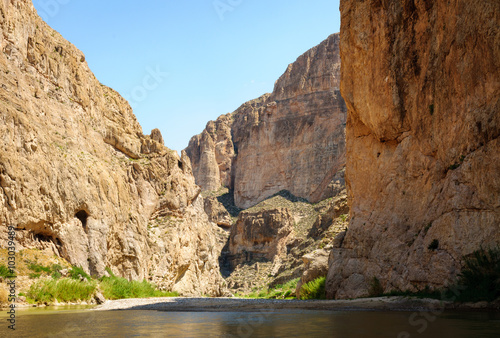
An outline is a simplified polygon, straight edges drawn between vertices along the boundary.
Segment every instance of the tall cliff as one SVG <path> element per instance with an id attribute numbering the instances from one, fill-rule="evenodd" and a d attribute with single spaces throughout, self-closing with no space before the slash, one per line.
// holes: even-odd
<path id="1" fill-rule="evenodd" d="M 235 202 L 238 207 L 247 208 L 282 190 L 288 190 L 293 194 L 307 199 L 312 202 L 316 202 L 339 193 L 344 185 L 343 171 L 345 164 L 345 135 L 346 107 L 339 91 L 340 77 L 339 34 L 334 34 L 317 46 L 306 52 L 287 68 L 286 72 L 277 81 L 272 94 L 266 94 L 255 100 L 246 103 L 233 113 L 221 116 L 215 121 L 210 121 L 202 134 L 193 137 L 186 151 L 192 162 L 196 182 L 205 190 L 216 190 L 222 186 L 233 189 Z"/>
<path id="2" fill-rule="evenodd" d="M 500 2 L 496 0 L 421 0 L 401 1 L 341 0 L 342 25 L 341 33 L 342 82 L 341 89 L 348 108 L 346 177 L 349 194 L 352 221 L 341 248 L 332 251 L 326 292 L 330 298 L 348 298 L 365 295 L 372 277 L 378 278 L 386 291 L 394 289 L 411 290 L 440 287 L 453 280 L 459 271 L 462 257 L 482 247 L 500 244 L 500 28 Z"/>
<path id="3" fill-rule="evenodd" d="M 128 103 L 116 92 L 98 82 L 85 61 L 85 56 L 39 18 L 30 0 L 0 1 L 0 222 L 3 229 L 10 224 L 17 228 L 17 249 L 36 248 L 52 251 L 95 275 L 102 276 L 107 265 L 117 274 L 132 279 L 148 278 L 167 288 L 189 294 L 220 294 L 221 282 L 217 259 L 219 253 L 213 226 L 203 211 L 203 204 L 193 177 L 189 160 L 185 155 L 181 158 L 162 144 L 161 136 L 156 132 L 151 136 L 144 135 Z M 7 245 L 6 231 L 0 231 L 0 247 Z"/>

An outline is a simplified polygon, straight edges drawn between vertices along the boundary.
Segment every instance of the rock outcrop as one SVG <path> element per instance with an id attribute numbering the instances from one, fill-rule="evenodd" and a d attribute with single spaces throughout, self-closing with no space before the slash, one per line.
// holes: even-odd
<path id="1" fill-rule="evenodd" d="M 218 293 L 222 280 L 219 274 L 216 248 L 203 249 L 212 242 L 214 226 L 203 212 L 200 190 L 195 184 L 189 159 L 184 153 L 181 158 L 163 145 L 161 134 L 155 130 L 151 136 L 144 135 L 129 105 L 118 93 L 99 83 L 88 67 L 83 54 L 40 19 L 30 0 L 0 1 L 0 220 L 2 228 L 13 224 L 17 229 L 18 250 L 35 247 L 49 250 L 97 276 L 103 275 L 106 265 L 117 274 L 132 279 L 155 278 L 156 282 L 166 281 L 169 288 L 194 294 Z M 174 233 L 149 234 L 148 223 L 166 216 L 179 222 Z M 6 231 L 0 231 L 0 246 L 6 246 Z M 189 289 L 186 284 L 195 285 Z"/>
<path id="2" fill-rule="evenodd" d="M 196 182 L 205 190 L 218 190 L 221 185 L 233 190 L 236 205 L 241 208 L 247 208 L 282 190 L 287 190 L 297 196 L 302 197 L 314 202 L 333 196 L 344 188 L 343 170 L 345 163 L 345 138 L 346 106 L 339 92 L 340 78 L 339 35 L 335 34 L 298 58 L 286 71 L 276 83 L 272 94 L 266 94 L 255 100 L 246 103 L 233 113 L 221 116 L 215 121 L 210 121 L 203 133 L 192 138 L 186 151 L 192 162 Z"/>
<path id="3" fill-rule="evenodd" d="M 283 208 L 254 212 L 241 212 L 237 221 L 231 229 L 229 240 L 229 255 L 228 259 L 231 266 L 234 267 L 239 264 L 256 260 L 273 261 L 279 259 L 287 253 L 286 245 L 293 233 L 294 220 L 288 209 Z"/>
<path id="4" fill-rule="evenodd" d="M 230 228 L 233 222 L 231 216 L 223 204 L 218 201 L 216 197 L 206 197 L 204 200 L 204 210 L 208 217 L 210 221 L 214 223 L 223 228 Z"/>
<path id="5" fill-rule="evenodd" d="M 366 294 L 370 281 L 376 276 L 385 290 L 411 290 L 440 287 L 452 281 L 459 271 L 462 257 L 482 247 L 486 248 L 500 243 L 500 80 L 500 2 L 491 0 L 413 1 L 363 1 L 341 0 L 342 21 L 341 40 L 342 74 L 342 95 L 348 107 L 347 134 L 347 181 L 352 221 L 340 248 L 332 252 L 326 292 L 330 298 L 350 298 Z"/>

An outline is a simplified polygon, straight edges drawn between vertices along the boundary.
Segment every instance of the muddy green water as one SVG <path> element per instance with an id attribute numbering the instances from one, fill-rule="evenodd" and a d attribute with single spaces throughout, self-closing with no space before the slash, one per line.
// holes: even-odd
<path id="1" fill-rule="evenodd" d="M 436 315 L 428 313 L 404 312 L 338 311 L 309 311 L 291 310 L 256 312 L 165 312 L 138 310 L 130 311 L 114 311 L 98 312 L 86 310 L 57 311 L 46 309 L 31 311 L 21 311 L 17 313 L 15 333 L 8 331 L 4 313 L 0 317 L 3 323 L 0 329 L 0 337 L 189 337 L 333 337 L 337 338 L 352 337 L 364 337 L 375 338 L 382 337 L 407 338 L 411 337 L 432 338 L 463 338 L 500 337 L 500 314 L 488 312 L 447 312 Z"/>

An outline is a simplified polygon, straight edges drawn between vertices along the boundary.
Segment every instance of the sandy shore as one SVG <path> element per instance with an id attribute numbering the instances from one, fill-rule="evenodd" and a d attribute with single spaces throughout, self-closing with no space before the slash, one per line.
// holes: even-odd
<path id="1" fill-rule="evenodd" d="M 229 298 L 164 298 L 126 299 L 109 301 L 95 308 L 96 311 L 119 310 L 145 310 L 168 311 L 258 311 L 264 310 L 268 311 L 286 309 L 346 311 L 353 310 L 399 311 L 450 310 L 454 309 L 459 310 L 498 309 L 498 307 L 492 307 L 486 303 L 464 304 L 459 305 L 451 302 L 443 302 L 432 299 L 413 299 L 405 297 L 382 297 L 380 298 L 366 298 L 350 300 L 309 300 L 305 301 L 293 300 L 253 299 Z"/>

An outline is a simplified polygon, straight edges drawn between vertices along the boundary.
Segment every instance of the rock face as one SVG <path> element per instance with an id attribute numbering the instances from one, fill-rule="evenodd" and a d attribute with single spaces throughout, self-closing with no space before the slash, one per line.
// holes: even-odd
<path id="1" fill-rule="evenodd" d="M 345 163 L 345 134 L 346 112 L 345 104 L 339 92 L 340 78 L 339 35 L 335 34 L 320 44 L 299 57 L 295 63 L 289 65 L 285 73 L 276 83 L 272 94 L 266 94 L 255 100 L 246 103 L 233 113 L 221 116 L 215 121 L 210 121 L 203 133 L 192 138 L 186 151 L 192 162 L 196 181 L 204 190 L 217 190 L 222 185 L 234 190 L 235 204 L 241 208 L 247 208 L 282 190 L 287 190 L 297 196 L 316 202 L 334 195 L 344 188 L 343 170 Z"/>
<path id="2" fill-rule="evenodd" d="M 231 216 L 222 203 L 219 202 L 216 197 L 208 197 L 204 199 L 204 210 L 208 217 L 210 221 L 216 224 L 221 227 L 226 228 L 230 228 L 232 225 L 232 221 Z"/>
<path id="3" fill-rule="evenodd" d="M 0 84 L 0 220 L 2 228 L 13 224 L 17 229 L 18 250 L 25 248 L 48 249 L 99 277 L 108 265 L 116 274 L 132 279 L 144 279 L 161 270 L 160 277 L 170 282 L 169 287 L 180 290 L 186 289 L 182 284 L 201 280 L 190 293 L 208 293 L 218 289 L 222 280 L 219 274 L 216 249 L 204 250 L 200 244 L 199 235 L 209 244 L 213 226 L 205 214 L 196 215 L 202 202 L 199 189 L 195 184 L 189 159 L 184 153 L 181 158 L 174 152 L 163 146 L 161 134 L 155 130 L 151 136 L 144 135 L 128 103 L 113 90 L 99 83 L 86 64 L 84 55 L 39 18 L 31 2 L 26 0 L 12 2 L 0 1 Z M 148 232 L 148 222 L 159 217 L 168 217 L 179 220 L 175 235 L 153 235 Z M 0 231 L 0 246 L 6 246 L 6 231 Z M 161 267 L 155 266 L 159 261 L 164 263 Z M 166 245 L 173 241 L 178 244 Z"/>
<path id="4" fill-rule="evenodd" d="M 342 73 L 342 94 L 348 106 L 347 137 L 347 180 L 352 220 L 341 248 L 332 252 L 327 283 L 328 297 L 333 298 L 357 297 L 367 293 L 368 283 L 377 276 L 386 292 L 392 289 L 413 290 L 425 287 L 440 287 L 453 280 L 460 268 L 461 257 L 475 250 L 500 243 L 500 113 L 500 2 L 459 0 L 447 1 L 363 1 L 341 0 L 342 22 L 341 39 Z"/>
<path id="5" fill-rule="evenodd" d="M 241 212 L 237 221 L 231 229 L 229 241 L 229 260 L 232 267 L 242 263 L 260 259 L 272 261 L 282 256 L 286 255 L 286 245 L 293 232 L 293 228 L 294 220 L 287 208 L 279 208 L 278 209 L 259 211 L 261 212 Z"/>

